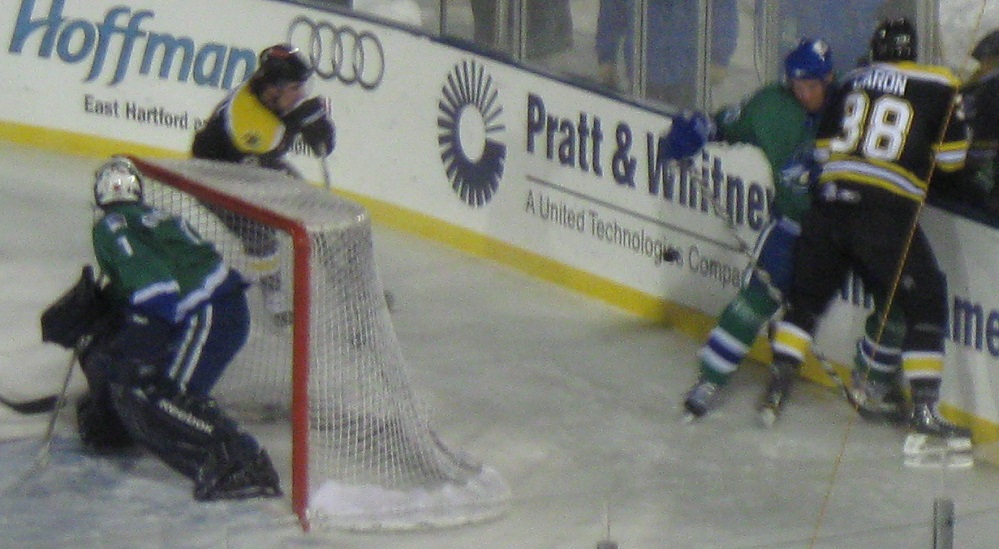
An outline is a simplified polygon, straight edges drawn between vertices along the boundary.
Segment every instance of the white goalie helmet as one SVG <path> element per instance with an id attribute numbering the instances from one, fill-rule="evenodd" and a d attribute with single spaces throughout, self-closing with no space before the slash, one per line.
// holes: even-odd
<path id="1" fill-rule="evenodd" d="M 143 198 L 143 187 L 141 174 L 134 164 L 126 157 L 115 156 L 100 166 L 95 173 L 94 192 L 95 200 L 98 206 L 104 206 L 115 203 L 140 202 Z"/>

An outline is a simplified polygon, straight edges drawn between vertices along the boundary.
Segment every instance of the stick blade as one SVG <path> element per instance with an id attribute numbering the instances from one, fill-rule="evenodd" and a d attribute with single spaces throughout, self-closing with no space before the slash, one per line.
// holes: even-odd
<path id="1" fill-rule="evenodd" d="M 55 408 L 60 396 L 56 395 L 48 395 L 48 396 L 26 401 L 18 402 L 7 399 L 0 396 L 0 403 L 18 413 L 24 415 L 31 415 L 52 412 Z"/>

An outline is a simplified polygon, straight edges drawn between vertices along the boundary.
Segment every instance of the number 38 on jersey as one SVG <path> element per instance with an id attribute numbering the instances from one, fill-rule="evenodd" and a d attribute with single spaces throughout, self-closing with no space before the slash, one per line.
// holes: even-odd
<path id="1" fill-rule="evenodd" d="M 846 97 L 844 103 L 844 116 L 842 120 L 842 137 L 831 140 L 831 151 L 840 153 L 860 154 L 867 158 L 893 162 L 898 160 L 904 148 L 913 117 L 913 109 L 911 104 L 903 98 L 890 95 L 884 95 L 873 100 L 863 91 L 852 91 Z"/>
<path id="2" fill-rule="evenodd" d="M 873 185 L 918 201 L 925 197 L 927 181 L 934 169 L 954 171 L 963 165 L 968 144 L 968 132 L 958 90 L 959 81 L 948 69 L 909 62 L 877 63 L 850 72 L 832 98 L 820 123 L 816 143 L 816 159 L 824 164 L 820 181 L 840 180 Z"/>

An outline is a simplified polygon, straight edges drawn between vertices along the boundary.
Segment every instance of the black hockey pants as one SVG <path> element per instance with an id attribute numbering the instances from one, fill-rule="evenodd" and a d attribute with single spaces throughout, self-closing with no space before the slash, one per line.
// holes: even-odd
<path id="1" fill-rule="evenodd" d="M 839 192 L 831 192 L 816 200 L 804 219 L 796 250 L 794 273 L 785 320 L 813 334 L 817 321 L 851 269 L 862 278 L 866 289 L 888 295 L 895 281 L 899 265 L 904 259 L 904 265 L 891 298 L 891 307 L 900 308 L 905 316 L 906 332 L 902 345 L 903 351 L 922 351 L 943 352 L 946 320 L 946 280 L 920 226 L 910 230 L 918 208 L 915 202 L 873 187 L 840 185 Z"/>

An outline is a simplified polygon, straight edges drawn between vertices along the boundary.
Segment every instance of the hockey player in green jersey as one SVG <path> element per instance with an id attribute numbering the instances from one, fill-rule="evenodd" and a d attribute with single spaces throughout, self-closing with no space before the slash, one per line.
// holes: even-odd
<path id="1" fill-rule="evenodd" d="M 708 140 L 750 144 L 759 147 L 770 165 L 775 185 L 772 219 L 762 231 L 754 248 L 752 265 L 737 296 L 727 305 L 699 354 L 699 379 L 685 396 L 684 405 L 688 417 L 700 417 L 708 412 L 717 399 L 719 389 L 724 386 L 743 361 L 761 331 L 781 306 L 782 296 L 790 286 L 792 251 L 800 229 L 800 220 L 810 206 L 809 174 L 812 166 L 812 153 L 818 120 L 834 81 L 832 54 L 822 40 L 802 39 L 797 47 L 786 55 L 784 62 L 785 81 L 765 86 L 741 104 L 721 111 L 712 120 L 700 112 L 678 117 L 660 143 L 659 154 L 670 160 L 685 159 L 696 154 Z M 867 338 L 858 345 L 857 363 L 894 372 L 897 368 L 897 353 L 892 352 L 892 343 L 901 338 L 893 329 L 901 324 L 894 322 L 876 346 L 874 337 Z M 895 415 L 894 383 L 887 383 L 865 401 L 873 415 Z M 877 324 L 872 322 L 872 335 Z"/>
<path id="2" fill-rule="evenodd" d="M 79 407 L 78 424 L 83 442 L 99 452 L 119 443 L 102 438 L 108 422 L 118 422 L 130 438 L 194 481 L 194 498 L 204 500 L 280 495 L 279 480 L 265 451 L 214 403 L 209 394 L 233 357 L 246 341 L 249 330 L 249 315 L 243 278 L 225 264 L 218 252 L 183 220 L 144 204 L 142 175 L 128 158 L 115 157 L 97 169 L 93 197 L 104 215 L 93 225 L 93 249 L 100 269 L 108 281 L 104 291 L 118 312 L 117 321 L 97 335 L 80 355 L 90 390 Z"/>

